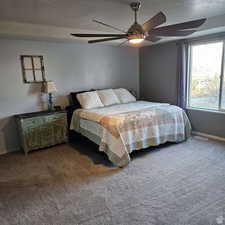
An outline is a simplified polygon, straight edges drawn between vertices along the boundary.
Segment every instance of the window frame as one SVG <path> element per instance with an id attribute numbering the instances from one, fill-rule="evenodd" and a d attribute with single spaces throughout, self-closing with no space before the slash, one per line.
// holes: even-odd
<path id="1" fill-rule="evenodd" d="M 196 110 L 214 112 L 225 113 L 225 108 L 223 109 L 221 108 L 222 104 L 223 89 L 225 72 L 225 39 L 223 38 L 212 38 L 214 39 L 210 39 L 197 41 L 190 42 L 188 46 L 188 50 L 187 75 L 187 79 L 186 102 L 186 109 Z M 191 51 L 192 46 L 200 45 L 204 44 L 217 43 L 217 42 L 221 42 L 223 43 L 222 50 L 221 66 L 220 71 L 220 77 L 219 92 L 219 96 L 218 109 L 209 109 L 200 107 L 196 107 L 190 106 L 190 97 L 191 79 L 192 79 L 191 72 L 191 67 L 193 58 L 192 57 L 192 49 Z"/>
<path id="2" fill-rule="evenodd" d="M 41 55 L 20 55 L 21 65 L 23 80 L 23 82 L 28 84 L 33 83 L 41 83 L 45 81 L 46 81 L 45 73 L 44 60 L 43 56 Z M 25 58 L 29 58 L 31 63 L 31 68 L 27 68 L 25 65 Z M 34 63 L 34 58 L 38 58 L 40 61 L 40 67 L 36 68 L 36 67 Z M 32 80 L 28 80 L 27 76 L 27 72 L 30 71 L 31 71 L 33 76 L 33 78 Z M 37 80 L 36 72 L 39 71 L 41 72 L 41 80 Z"/>

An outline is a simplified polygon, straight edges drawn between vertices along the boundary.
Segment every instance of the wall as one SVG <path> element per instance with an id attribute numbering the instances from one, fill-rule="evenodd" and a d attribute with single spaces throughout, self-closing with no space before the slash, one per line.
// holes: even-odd
<path id="1" fill-rule="evenodd" d="M 40 93 L 40 85 L 23 84 L 19 56 L 23 54 L 34 54 L 43 55 L 45 64 L 47 79 L 54 80 L 58 89 L 57 95 L 55 100 L 57 104 L 64 106 L 68 104 L 68 100 L 67 96 L 69 92 L 97 88 L 122 87 L 139 91 L 139 79 L 138 75 L 139 65 L 139 60 L 138 49 L 126 47 L 117 47 L 97 45 L 62 43 L 54 43 L 38 41 L 12 40 L 0 39 L 0 154 L 11 151 L 18 150 L 18 137 L 14 120 L 12 116 L 16 114 L 41 110 L 45 108 L 46 95 L 42 96 Z"/>
<path id="2" fill-rule="evenodd" d="M 140 49 L 140 91 L 141 98 L 146 99 L 151 101 L 168 102 L 176 105 L 177 99 L 177 50 L 175 42 L 171 42 L 169 43 L 161 44 L 152 46 L 144 47 Z M 194 131 L 196 131 L 225 138 L 225 113 L 205 111 L 187 109 L 187 113 L 192 125 Z"/>
<path id="3" fill-rule="evenodd" d="M 176 47 L 175 43 L 168 43 L 164 44 L 151 46 L 140 48 L 140 93 L 141 97 L 147 100 L 151 101 L 164 102 L 168 102 L 176 105 L 177 99 L 176 87 L 177 83 L 176 68 L 177 56 Z"/>

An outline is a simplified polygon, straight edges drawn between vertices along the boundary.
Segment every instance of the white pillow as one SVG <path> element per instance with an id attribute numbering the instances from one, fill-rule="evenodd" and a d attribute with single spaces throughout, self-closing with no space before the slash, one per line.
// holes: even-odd
<path id="1" fill-rule="evenodd" d="M 86 92 L 78 94 L 76 96 L 79 102 L 83 109 L 89 109 L 93 108 L 102 107 L 104 106 L 101 101 L 96 91 L 92 91 L 90 92 Z"/>
<path id="2" fill-rule="evenodd" d="M 123 88 L 118 88 L 120 89 L 114 89 L 114 91 L 116 95 L 120 101 L 121 103 L 125 103 L 134 102 L 136 101 L 136 98 L 127 90 Z"/>
<path id="3" fill-rule="evenodd" d="M 120 102 L 116 95 L 112 89 L 104 89 L 106 90 L 101 90 L 97 91 L 98 94 L 101 100 L 101 101 L 104 105 L 105 106 L 116 104 L 120 104 Z"/>

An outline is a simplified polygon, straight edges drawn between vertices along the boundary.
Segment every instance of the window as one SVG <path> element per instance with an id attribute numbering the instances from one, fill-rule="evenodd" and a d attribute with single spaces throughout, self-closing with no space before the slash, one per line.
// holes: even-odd
<path id="1" fill-rule="evenodd" d="M 45 81 L 45 73 L 44 69 L 43 56 L 21 55 L 21 62 L 23 79 L 24 83 L 34 83 L 41 82 Z"/>
<path id="2" fill-rule="evenodd" d="M 190 47 L 189 74 L 188 103 L 188 107 L 195 108 L 213 110 L 225 110 L 225 87 L 223 70 L 224 66 L 224 41 L 217 41 L 216 42 L 212 42 L 196 44 L 192 44 Z"/>

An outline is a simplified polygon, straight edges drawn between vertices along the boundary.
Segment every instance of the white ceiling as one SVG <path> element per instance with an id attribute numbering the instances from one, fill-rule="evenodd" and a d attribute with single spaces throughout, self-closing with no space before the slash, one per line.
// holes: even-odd
<path id="1" fill-rule="evenodd" d="M 67 40 L 74 41 L 76 38 L 70 37 L 69 33 L 74 32 L 107 32 L 114 33 L 115 31 L 92 22 L 93 19 L 97 19 L 126 30 L 133 22 L 133 13 L 128 5 L 133 0 L 0 0 L 0 34 L 3 36 L 10 36 L 25 37 L 34 39 L 46 39 Z M 216 28 L 219 31 L 224 31 L 225 22 L 225 0 L 141 0 L 142 5 L 138 17 L 141 24 L 160 11 L 164 12 L 167 17 L 167 24 L 177 23 L 206 17 L 209 18 L 204 26 L 200 30 L 207 33 L 214 32 Z"/>

